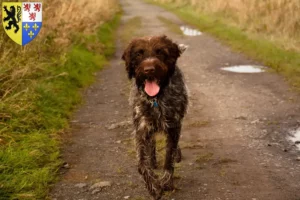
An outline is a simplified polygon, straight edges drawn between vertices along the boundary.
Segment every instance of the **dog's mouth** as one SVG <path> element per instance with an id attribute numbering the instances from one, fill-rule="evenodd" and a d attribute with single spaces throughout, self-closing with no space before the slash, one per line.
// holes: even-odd
<path id="1" fill-rule="evenodd" d="M 160 91 L 160 87 L 158 81 L 156 80 L 150 80 L 146 79 L 144 85 L 144 90 L 148 95 L 152 97 L 156 96 L 159 92 Z"/>

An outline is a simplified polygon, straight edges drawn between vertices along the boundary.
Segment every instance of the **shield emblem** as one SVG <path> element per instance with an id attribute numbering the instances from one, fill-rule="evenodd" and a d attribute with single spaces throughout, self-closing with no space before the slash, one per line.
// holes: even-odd
<path id="1" fill-rule="evenodd" d="M 39 33 L 42 26 L 42 2 L 2 2 L 2 19 L 3 27 L 8 36 L 14 41 L 18 44 L 23 46 L 27 44 L 33 40 Z"/>

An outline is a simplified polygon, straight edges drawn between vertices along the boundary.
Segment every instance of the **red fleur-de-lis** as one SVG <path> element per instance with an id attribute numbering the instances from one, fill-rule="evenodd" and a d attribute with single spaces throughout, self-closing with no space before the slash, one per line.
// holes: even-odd
<path id="1" fill-rule="evenodd" d="M 34 4 L 34 10 L 38 12 L 40 12 L 41 6 L 41 4 L 37 3 L 39 4 Z"/>
<path id="2" fill-rule="evenodd" d="M 28 11 L 29 13 L 31 5 L 32 4 L 24 4 L 24 11 Z"/>
<path id="3" fill-rule="evenodd" d="M 29 14 L 29 19 L 35 21 L 36 17 L 36 13 L 34 12 L 30 13 Z"/>

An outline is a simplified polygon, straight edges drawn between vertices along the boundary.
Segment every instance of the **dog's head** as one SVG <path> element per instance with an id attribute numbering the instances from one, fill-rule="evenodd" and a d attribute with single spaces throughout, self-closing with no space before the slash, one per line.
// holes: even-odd
<path id="1" fill-rule="evenodd" d="M 122 58 L 126 64 L 126 68 L 128 75 L 129 79 L 134 78 L 136 79 L 136 83 L 139 88 L 143 88 L 146 93 L 150 96 L 156 96 L 159 92 L 161 88 L 168 84 L 168 81 L 170 77 L 174 72 L 177 60 L 180 55 L 185 49 L 185 48 L 174 43 L 170 39 L 165 36 L 154 36 L 152 37 L 146 37 L 134 39 L 128 46 L 124 52 Z"/>

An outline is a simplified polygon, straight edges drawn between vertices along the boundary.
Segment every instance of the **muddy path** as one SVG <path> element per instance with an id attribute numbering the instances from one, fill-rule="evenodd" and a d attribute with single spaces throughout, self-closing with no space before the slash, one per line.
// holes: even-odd
<path id="1" fill-rule="evenodd" d="M 249 64 L 257 64 L 241 54 L 234 53 L 230 49 L 206 34 L 193 37 L 179 34 L 174 31 L 162 21 L 161 17 L 168 19 L 178 26 L 185 24 L 174 15 L 161 8 L 135 0 L 121 0 L 124 13 L 119 33 L 120 39 L 124 33 L 123 25 L 133 18 L 139 17 L 142 26 L 132 35 L 145 35 L 166 34 L 177 42 L 186 44 L 190 47 L 179 60 L 178 64 L 183 71 L 190 91 L 190 99 L 191 103 L 188 114 L 185 119 L 180 143 L 183 151 L 183 161 L 176 166 L 176 185 L 179 190 L 165 195 L 163 199 L 192 200 L 300 200 L 300 161 L 296 161 L 299 154 L 294 146 L 286 140 L 289 129 L 296 127 L 299 123 L 300 115 L 299 97 L 291 91 L 282 78 L 269 72 L 261 73 L 245 74 L 222 71 L 221 67 L 232 65 Z M 137 171 L 130 121 L 131 113 L 128 103 L 128 83 L 123 64 L 120 59 L 124 47 L 121 42 L 117 41 L 118 47 L 117 51 L 109 66 L 97 74 L 97 82 L 85 91 L 85 103 L 78 111 L 72 121 L 72 131 L 64 146 L 65 169 L 61 169 L 62 179 L 52 188 L 51 199 L 62 200 L 88 200 L 99 199 L 104 200 L 119 199 L 146 200 L 150 199 L 142 180 Z"/>

